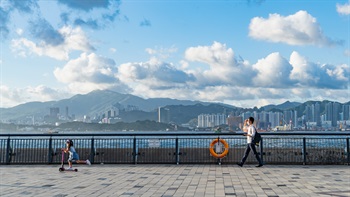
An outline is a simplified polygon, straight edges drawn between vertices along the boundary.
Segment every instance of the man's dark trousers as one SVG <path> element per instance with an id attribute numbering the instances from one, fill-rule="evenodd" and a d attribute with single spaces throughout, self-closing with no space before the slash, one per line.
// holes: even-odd
<path id="1" fill-rule="evenodd" d="M 256 148 L 254 144 L 252 143 L 248 143 L 244 153 L 244 155 L 240 163 L 241 164 L 243 165 L 248 157 L 251 150 L 252 150 L 256 158 L 259 163 L 259 165 L 262 165 L 262 162 L 256 150 Z"/>

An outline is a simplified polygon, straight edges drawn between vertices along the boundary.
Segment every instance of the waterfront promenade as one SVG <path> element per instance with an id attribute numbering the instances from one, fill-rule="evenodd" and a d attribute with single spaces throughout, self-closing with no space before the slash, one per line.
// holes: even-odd
<path id="1" fill-rule="evenodd" d="M 103 165 L 97 164 L 92 166 L 80 165 L 74 165 L 79 168 L 79 172 L 58 172 L 59 165 L 1 165 L 0 196 L 36 196 L 52 196 L 56 197 L 71 196 L 138 196 L 146 197 L 151 196 L 157 197 L 184 196 L 208 197 L 252 196 L 332 196 L 350 196 L 350 167 L 346 165 L 275 165 L 266 165 L 258 169 L 253 165 L 247 165 L 242 168 L 235 165 L 167 165 L 163 164 L 149 165 Z"/>

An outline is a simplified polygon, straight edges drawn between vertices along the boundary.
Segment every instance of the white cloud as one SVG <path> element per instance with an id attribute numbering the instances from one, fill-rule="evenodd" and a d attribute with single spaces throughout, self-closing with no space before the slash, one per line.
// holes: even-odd
<path id="1" fill-rule="evenodd" d="M 177 68 L 171 64 L 160 61 L 155 58 L 151 58 L 151 60 L 147 62 L 133 63 L 125 63 L 120 65 L 118 69 L 118 78 L 126 84 L 135 84 L 146 85 L 155 89 L 172 88 L 179 86 L 183 86 L 186 82 L 195 80 L 194 79 L 193 75 L 187 73 Z"/>
<path id="2" fill-rule="evenodd" d="M 251 20 L 249 27 L 249 36 L 255 39 L 268 41 L 273 42 L 285 43 L 291 45 L 305 45 L 328 46 L 332 46 L 340 43 L 338 41 L 334 41 L 324 35 L 319 24 L 318 24 L 316 19 L 307 12 L 305 11 L 299 11 L 294 14 L 287 16 L 282 16 L 278 14 L 270 14 L 267 19 L 260 17 L 256 17 Z"/>
<path id="3" fill-rule="evenodd" d="M 155 58 L 151 58 L 149 62 L 130 63 L 126 63 L 119 66 L 118 71 L 118 78 L 124 83 L 129 85 L 133 94 L 149 98 L 156 97 L 167 97 L 179 99 L 186 99 L 229 103 L 238 106 L 244 106 L 249 103 L 256 102 L 257 106 L 269 103 L 281 103 L 287 100 L 296 101 L 304 101 L 310 99 L 320 99 L 319 95 L 316 95 L 312 92 L 320 87 L 327 90 L 333 88 L 340 89 L 344 89 L 344 81 L 348 75 L 347 65 L 337 66 L 314 63 L 308 61 L 297 52 L 292 53 L 289 61 L 278 53 L 273 53 L 251 65 L 245 60 L 239 61 L 235 58 L 235 54 L 231 48 L 227 48 L 225 44 L 215 42 L 210 46 L 201 46 L 188 48 L 185 53 L 186 61 L 181 61 L 181 68 L 176 68 L 170 63 L 165 63 Z M 189 73 L 194 74 L 192 80 L 186 80 Z M 205 64 L 194 68 L 191 64 L 199 63 Z M 345 101 L 346 95 L 342 95 L 339 98 Z M 180 77 L 176 74 L 181 74 L 183 78 Z M 332 91 L 337 93 L 339 96 L 339 91 Z M 324 100 L 328 97 L 322 97 Z M 174 80 L 176 77 L 178 81 Z"/>
<path id="4" fill-rule="evenodd" d="M 83 53 L 77 59 L 71 60 L 62 68 L 57 68 L 54 70 L 54 74 L 57 80 L 63 83 L 69 84 L 69 89 L 74 92 L 85 93 L 97 89 L 106 89 L 121 85 L 119 84 L 119 80 L 115 77 L 117 70 L 115 66 L 115 62 L 111 59 L 106 58 L 93 53 L 89 54 Z"/>
<path id="5" fill-rule="evenodd" d="M 44 85 L 40 85 L 35 87 L 31 87 L 31 86 L 23 88 L 11 88 L 7 86 L 1 84 L 0 88 L 1 94 L 0 98 L 1 102 L 0 103 L 0 107 L 10 107 L 27 102 L 38 101 L 44 102 L 45 101 L 51 101 L 66 98 L 70 96 L 74 96 L 71 93 L 61 89 L 55 89 L 48 87 Z"/>
<path id="6" fill-rule="evenodd" d="M 293 51 L 290 57 L 290 63 L 293 67 L 293 69 L 291 73 L 290 74 L 290 79 L 293 80 L 297 81 L 297 84 L 303 86 L 307 86 L 309 85 L 314 86 L 319 80 L 319 76 L 316 76 L 315 73 L 319 69 L 316 64 L 307 61 L 307 59 L 299 54 L 298 52 Z"/>
<path id="7" fill-rule="evenodd" d="M 342 5 L 343 4 L 338 4 L 337 2 L 336 7 L 338 13 L 344 15 L 350 15 L 350 0 L 349 2 Z"/>
<path id="8" fill-rule="evenodd" d="M 175 47 L 173 46 L 169 48 L 158 47 L 152 48 L 154 49 L 150 48 L 146 48 L 145 50 L 148 54 L 153 56 L 157 58 L 158 59 L 166 59 L 170 57 L 173 53 L 177 52 L 178 49 Z"/>
<path id="9" fill-rule="evenodd" d="M 150 60 L 145 62 L 129 62 L 116 66 L 114 60 L 91 53 L 83 53 L 77 58 L 69 61 L 62 67 L 55 69 L 54 74 L 58 81 L 66 84 L 70 94 L 85 93 L 98 89 L 110 89 L 124 93 L 129 93 L 146 98 L 161 97 L 218 102 L 223 102 L 238 106 L 251 106 L 253 101 L 257 106 L 269 103 L 281 103 L 287 100 L 293 101 L 318 100 L 331 99 L 344 102 L 349 99 L 349 94 L 344 91 L 347 87 L 349 79 L 349 65 L 344 64 L 338 65 L 321 64 L 311 62 L 297 52 L 292 52 L 289 60 L 277 53 L 270 54 L 251 65 L 245 60 L 237 59 L 233 49 L 229 48 L 224 44 L 215 41 L 211 46 L 200 46 L 188 48 L 185 52 L 185 59 L 181 61 L 179 66 L 164 61 L 153 56 L 156 52 L 152 54 Z M 35 99 L 47 100 L 54 98 L 60 99 L 67 95 L 58 94 L 54 91 L 40 91 L 40 88 L 28 88 L 24 90 L 9 90 L 2 86 L 2 101 L 7 105 Z M 29 93 L 19 95 L 21 91 Z M 331 92 L 338 97 L 327 93 Z M 47 97 L 40 97 L 47 94 Z"/>
<path id="10" fill-rule="evenodd" d="M 75 51 L 79 51 L 88 52 L 94 50 L 93 46 L 90 44 L 88 39 L 83 31 L 80 27 L 74 28 L 74 29 L 68 26 L 63 26 L 59 31 L 60 35 L 64 38 L 64 42 L 57 45 L 48 44 L 44 42 L 36 43 L 25 38 L 16 39 L 12 40 L 11 46 L 13 53 L 17 53 L 21 56 L 25 57 L 32 54 L 35 54 L 39 56 L 47 56 L 55 59 L 62 60 L 68 60 L 70 52 Z"/>
<path id="11" fill-rule="evenodd" d="M 339 81 L 343 81 L 348 82 L 350 80 L 349 78 L 350 70 L 350 66 L 345 64 L 343 64 L 341 65 L 335 66 L 333 70 L 331 69 L 326 69 L 327 74 L 331 77 L 335 78 L 335 80 Z"/>
<path id="12" fill-rule="evenodd" d="M 222 44 L 218 42 L 214 42 L 212 46 L 203 46 L 191 47 L 186 50 L 185 55 L 186 60 L 193 62 L 198 62 L 203 63 L 209 66 L 209 69 L 202 67 L 192 70 L 187 71 L 194 74 L 197 79 L 196 83 L 198 86 L 225 85 L 223 84 L 238 85 L 245 85 L 249 84 L 249 80 L 245 80 L 251 76 L 251 67 L 245 62 L 238 62 L 235 57 L 234 51 L 230 48 L 227 48 L 225 44 Z"/>
<path id="13" fill-rule="evenodd" d="M 292 69 L 292 67 L 285 58 L 284 58 L 278 53 L 272 53 L 265 58 L 258 60 L 258 61 L 253 67 L 257 72 L 257 74 L 255 78 L 254 76 L 253 83 L 254 85 L 260 87 L 270 87 L 281 88 L 289 86 L 291 83 L 290 78 L 289 80 L 289 75 Z"/>
<path id="14" fill-rule="evenodd" d="M 298 52 L 293 52 L 290 57 L 290 62 L 293 67 L 293 69 L 290 75 L 290 79 L 295 81 L 297 85 L 303 87 L 316 88 L 339 89 L 343 89 L 347 87 L 347 83 L 349 79 L 350 70 L 349 69 L 349 65 L 344 64 L 340 65 L 336 65 L 322 64 L 310 62 L 304 57 L 302 57 Z"/>

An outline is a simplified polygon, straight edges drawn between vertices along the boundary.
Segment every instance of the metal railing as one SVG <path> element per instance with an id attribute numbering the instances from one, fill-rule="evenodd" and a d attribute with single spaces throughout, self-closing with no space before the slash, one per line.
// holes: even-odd
<path id="1" fill-rule="evenodd" d="M 211 164 L 231 164 L 239 162 L 244 152 L 246 145 L 246 138 L 240 133 L 219 133 L 197 132 L 193 133 L 185 132 L 155 132 L 151 133 L 145 132 L 130 133 L 126 132 L 120 133 L 74 133 L 52 134 L 0 134 L 0 164 L 57 164 L 61 163 L 61 148 L 65 147 L 65 142 L 67 138 L 72 139 L 75 147 L 81 159 L 88 159 L 95 164 Z M 262 137 L 262 141 L 257 149 L 262 159 L 265 164 L 350 164 L 349 142 L 350 132 L 344 132 L 319 133 L 311 132 L 289 132 L 283 133 L 279 132 L 277 133 L 261 133 Z M 211 141 L 218 138 L 224 139 L 229 145 L 229 152 L 223 159 L 217 159 L 210 155 L 209 148 Z M 246 163 L 256 163 L 255 159 L 251 153 Z M 64 159 L 67 160 L 67 154 Z"/>

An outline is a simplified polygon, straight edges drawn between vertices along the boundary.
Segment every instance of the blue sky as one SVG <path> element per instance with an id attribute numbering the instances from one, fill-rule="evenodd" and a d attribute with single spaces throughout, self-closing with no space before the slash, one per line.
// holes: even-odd
<path id="1" fill-rule="evenodd" d="M 10 107 L 30 101 L 48 101 L 68 98 L 76 94 L 84 94 L 97 89 L 108 89 L 122 93 L 128 93 L 145 98 L 161 97 L 226 103 L 241 107 L 250 107 L 282 103 L 286 101 L 331 100 L 344 103 L 350 101 L 350 0 L 313 0 L 309 1 L 301 0 L 184 0 L 123 1 L 109 0 L 52 0 L 40 1 L 0 0 L 1 52 L 0 56 L 1 76 L 1 98 L 0 107 Z"/>

